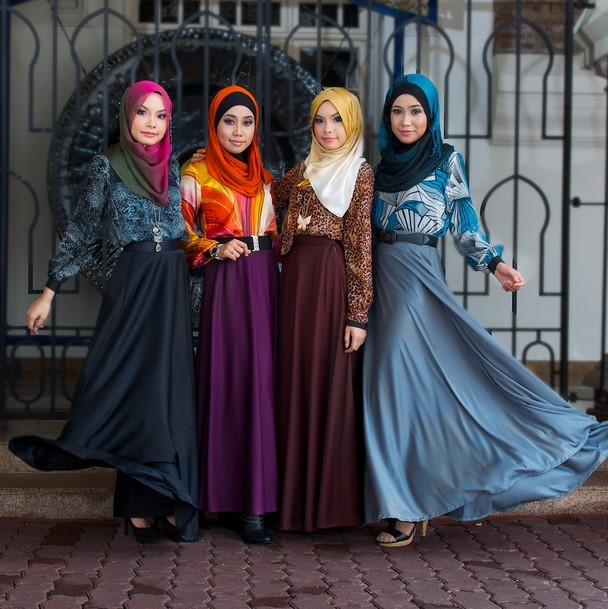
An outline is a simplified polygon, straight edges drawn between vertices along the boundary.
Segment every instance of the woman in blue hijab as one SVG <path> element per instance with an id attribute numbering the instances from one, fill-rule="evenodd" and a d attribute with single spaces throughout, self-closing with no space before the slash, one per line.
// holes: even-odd
<path id="1" fill-rule="evenodd" d="M 608 454 L 608 425 L 573 408 L 516 360 L 466 312 L 448 288 L 437 247 L 438 239 L 450 232 L 459 251 L 473 269 L 494 275 L 506 292 L 515 292 L 526 283 L 518 271 L 505 263 L 483 235 L 470 197 L 463 156 L 442 141 L 438 93 L 432 82 L 421 74 L 410 74 L 397 79 L 386 95 L 379 141 L 382 159 L 376 169 L 372 222 L 376 238 L 373 264 L 374 302 L 371 308 L 364 356 L 363 389 L 366 454 L 365 511 L 367 523 L 388 519 L 388 526 L 376 539 L 382 548 L 410 545 L 419 527 L 423 537 L 429 519 L 443 514 L 458 520 L 477 520 L 497 511 L 512 510 L 527 502 L 560 496 L 580 486 Z"/>

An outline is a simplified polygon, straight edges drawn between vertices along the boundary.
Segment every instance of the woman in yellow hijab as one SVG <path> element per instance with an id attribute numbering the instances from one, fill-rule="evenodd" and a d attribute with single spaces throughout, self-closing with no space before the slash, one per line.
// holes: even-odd
<path id="1" fill-rule="evenodd" d="M 277 430 L 279 469 L 279 528 L 285 530 L 312 531 L 339 526 L 352 526 L 362 522 L 360 506 L 360 461 L 358 383 L 359 350 L 366 337 L 367 312 L 372 302 L 370 217 L 373 192 L 373 170 L 363 157 L 363 122 L 359 100 L 344 88 L 327 88 L 317 95 L 311 106 L 312 143 L 309 156 L 275 183 L 275 203 L 277 216 L 284 215 L 280 253 L 283 267 L 280 280 L 277 358 Z"/>

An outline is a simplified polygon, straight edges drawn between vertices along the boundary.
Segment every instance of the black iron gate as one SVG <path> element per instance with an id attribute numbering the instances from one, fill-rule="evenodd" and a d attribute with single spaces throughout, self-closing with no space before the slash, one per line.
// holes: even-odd
<path id="1" fill-rule="evenodd" d="M 115 139 L 117 108 L 123 90 L 133 81 L 144 77 L 162 82 L 174 101 L 174 148 L 184 158 L 206 139 L 206 103 L 219 87 L 235 82 L 251 89 L 262 104 L 261 140 L 266 164 L 276 176 L 305 156 L 309 137 L 308 103 L 323 84 L 346 86 L 360 95 L 366 119 L 366 155 L 376 161 L 376 132 L 384 89 L 396 72 L 420 70 L 433 78 L 444 97 L 444 134 L 466 157 L 472 182 L 482 185 L 477 199 L 485 229 L 492 235 L 492 206 L 499 192 L 508 184 L 509 229 L 505 232 L 510 259 L 519 260 L 523 214 L 521 189 L 531 189 L 544 209 L 544 220 L 537 233 L 534 258 L 527 260 L 539 277 L 536 306 L 550 300 L 553 313 L 532 326 L 519 320 L 515 298 L 507 310 L 485 318 L 485 326 L 502 339 L 516 356 L 525 361 L 533 349 L 541 349 L 549 366 L 548 382 L 567 395 L 570 335 L 569 260 L 571 198 L 573 26 L 578 3 L 568 0 L 559 14 L 563 45 L 555 46 L 555 30 L 547 30 L 547 23 L 530 21 L 524 0 L 514 0 L 507 18 L 494 8 L 493 23 L 480 33 L 476 3 L 435 0 L 301 2 L 293 0 L 171 1 L 157 0 L 123 3 L 126 12 L 119 12 L 109 0 L 98 10 L 87 14 L 83 3 L 23 2 L 0 1 L 0 332 L 6 349 L 0 350 L 0 362 L 4 375 L 0 418 L 64 418 L 69 411 L 71 389 L 91 336 L 98 301 L 96 293 L 114 254 L 102 243 L 96 244 L 94 262 L 59 292 L 47 330 L 37 337 L 29 335 L 22 322 L 26 302 L 44 286 L 46 265 L 83 186 L 89 158 Z M 539 43 L 532 52 L 543 55 L 540 141 L 554 140 L 560 147 L 558 194 L 546 194 L 543 179 L 520 158 L 522 59 L 530 55 L 530 35 Z M 489 179 L 476 173 L 481 146 L 496 140 L 497 54 L 507 54 L 513 63 L 513 120 L 504 164 Z M 458 259 L 453 287 L 467 307 L 491 297 L 487 278 L 474 277 Z M 547 123 L 548 79 L 560 79 L 563 110 L 557 123 Z M 557 282 L 546 279 L 546 239 L 552 225 L 561 267 Z M 559 72 L 553 67 L 556 55 L 564 59 Z M 604 329 L 597 359 L 603 352 L 605 322 L 598 319 Z M 443 251 L 448 267 L 453 254 Z"/>

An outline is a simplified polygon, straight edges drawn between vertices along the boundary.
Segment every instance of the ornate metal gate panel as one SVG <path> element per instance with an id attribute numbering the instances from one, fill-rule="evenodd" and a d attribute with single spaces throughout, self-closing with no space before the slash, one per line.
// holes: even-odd
<path id="1" fill-rule="evenodd" d="M 377 125 L 384 91 L 395 73 L 419 70 L 434 79 L 444 97 L 444 135 L 464 154 L 484 226 L 491 239 L 497 233 L 514 262 L 526 261 L 526 274 L 534 276 L 530 311 L 523 316 L 515 298 L 508 303 L 483 277 L 473 275 L 447 245 L 443 252 L 450 281 L 464 303 L 518 357 L 526 361 L 532 354 L 549 363 L 549 382 L 568 393 L 569 327 L 569 266 L 572 133 L 572 72 L 575 1 L 565 1 L 559 14 L 563 45 L 556 45 L 555 31 L 529 17 L 526 2 L 513 0 L 507 13 L 498 11 L 499 2 L 444 2 L 437 0 L 299 2 L 266 0 L 194 1 L 190 0 L 23 2 L 0 1 L 0 231 L 0 330 L 5 347 L 0 353 L 4 379 L 0 418 L 64 418 L 69 411 L 74 381 L 92 335 L 100 289 L 116 254 L 102 242 L 94 244 L 94 262 L 60 290 L 45 332 L 31 337 L 22 323 L 25 306 L 44 286 L 47 262 L 83 188 L 90 157 L 117 138 L 117 108 L 123 90 L 133 81 L 144 77 L 162 82 L 174 100 L 174 149 L 184 159 L 205 140 L 207 103 L 219 87 L 235 82 L 254 91 L 263 108 L 261 140 L 266 164 L 277 177 L 306 155 L 309 139 L 308 104 L 321 86 L 344 85 L 360 95 L 366 119 L 366 155 L 376 162 Z M 533 138 L 538 149 L 551 145 L 555 174 L 548 177 L 542 163 L 535 166 L 527 148 Z M 534 110 L 541 119 L 530 132 L 529 103 L 521 89 L 534 90 Z M 524 226 L 533 215 L 534 227 Z M 554 260 L 547 277 L 548 258 Z"/>

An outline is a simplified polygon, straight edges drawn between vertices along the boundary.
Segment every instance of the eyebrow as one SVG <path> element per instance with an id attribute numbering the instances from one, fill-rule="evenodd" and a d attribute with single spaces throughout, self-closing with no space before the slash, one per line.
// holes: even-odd
<path id="1" fill-rule="evenodd" d="M 418 103 L 407 105 L 404 106 L 396 103 L 395 103 L 391 106 L 391 110 L 393 108 L 418 108 L 416 107 L 422 108 L 422 104 Z"/>
<path id="2" fill-rule="evenodd" d="M 138 106 L 138 110 L 141 109 L 148 111 L 150 111 L 150 108 L 149 108 L 143 104 L 141 104 Z M 157 113 L 163 112 L 167 112 L 167 110 L 163 107 L 162 109 L 157 111 Z"/>
<path id="3" fill-rule="evenodd" d="M 239 118 L 238 116 L 230 113 L 231 112 L 226 112 L 222 117 L 222 118 L 227 117 L 229 117 L 237 119 Z M 240 118 L 246 119 L 250 118 L 253 119 L 254 117 L 254 115 L 252 114 L 249 114 Z"/>
<path id="4" fill-rule="evenodd" d="M 336 116 L 340 117 L 341 116 L 339 112 L 337 112 L 332 115 L 329 116 L 329 118 L 335 118 Z M 315 118 L 325 118 L 325 117 L 319 114 L 315 114 Z"/>

